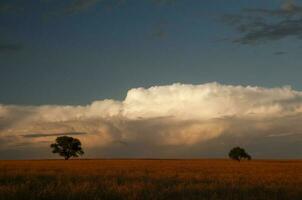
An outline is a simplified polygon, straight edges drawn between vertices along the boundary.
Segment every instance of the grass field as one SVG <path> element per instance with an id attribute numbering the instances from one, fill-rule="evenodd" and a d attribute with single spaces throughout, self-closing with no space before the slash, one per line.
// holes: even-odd
<path id="1" fill-rule="evenodd" d="M 61 160 L 43 160 L 39 161 L 0 161 L 0 200 L 19 200 L 82 199 L 87 200 L 110 199 L 114 200 L 121 199 L 127 199 L 131 200 L 140 199 L 144 200 L 153 199 L 267 199 L 287 199 L 292 200 L 297 199 L 302 200 L 302 161 L 249 161 L 239 162 L 227 160 L 71 160 L 67 161 Z"/>

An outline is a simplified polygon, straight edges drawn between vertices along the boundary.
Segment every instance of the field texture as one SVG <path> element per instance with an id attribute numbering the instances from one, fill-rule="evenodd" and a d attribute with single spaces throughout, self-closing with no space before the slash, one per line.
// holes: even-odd
<path id="1" fill-rule="evenodd" d="M 290 199 L 288 200 L 302 199 L 302 161 L 248 161 L 240 162 L 225 160 L 70 160 L 68 161 L 60 160 L 42 161 L 0 161 L 0 200 L 25 200 L 80 199 L 87 200 L 110 199 L 114 200 L 123 199 L 135 200 L 140 199 L 144 200 L 153 199 L 215 199 L 219 200 L 224 199 Z"/>

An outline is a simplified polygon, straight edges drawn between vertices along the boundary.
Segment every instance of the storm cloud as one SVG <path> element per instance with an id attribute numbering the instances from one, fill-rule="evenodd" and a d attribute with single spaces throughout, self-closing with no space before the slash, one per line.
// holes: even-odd
<path id="1" fill-rule="evenodd" d="M 234 145 L 242 145 L 250 147 L 250 151 L 261 157 L 279 155 L 287 157 L 297 156 L 290 151 L 295 146 L 299 147 L 298 143 L 302 141 L 302 92 L 294 90 L 288 86 L 277 88 L 267 88 L 251 86 L 244 86 L 224 85 L 217 83 L 211 83 L 195 85 L 175 83 L 171 85 L 129 89 L 124 101 L 119 101 L 110 99 L 95 101 L 88 105 L 71 106 L 57 105 L 31 106 L 0 105 L 0 151 L 6 152 L 15 151 L 21 146 L 24 152 L 37 148 L 45 149 L 39 156 L 48 157 L 47 147 L 58 135 L 73 135 L 82 141 L 90 156 L 108 156 L 163 157 L 167 156 L 178 157 L 211 156 L 223 156 L 226 150 Z M 275 153 L 267 150 L 259 151 L 268 147 L 274 147 L 278 145 L 287 146 L 289 150 L 283 149 L 283 154 L 276 149 Z"/>

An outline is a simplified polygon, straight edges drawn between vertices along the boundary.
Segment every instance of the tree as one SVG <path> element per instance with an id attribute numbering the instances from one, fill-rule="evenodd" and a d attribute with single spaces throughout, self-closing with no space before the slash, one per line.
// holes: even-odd
<path id="1" fill-rule="evenodd" d="M 78 157 L 79 155 L 83 155 L 84 153 L 83 149 L 82 149 L 80 140 L 72 137 L 66 136 L 61 136 L 56 138 L 56 142 L 50 145 L 50 146 L 53 150 L 52 149 L 52 153 L 57 153 L 61 156 L 65 158 L 65 160 L 67 160 L 72 157 Z"/>
<path id="2" fill-rule="evenodd" d="M 252 159 L 251 156 L 247 153 L 246 152 L 243 148 L 239 147 L 235 147 L 229 152 L 229 156 L 231 159 L 239 161 L 243 159 L 251 160 Z"/>

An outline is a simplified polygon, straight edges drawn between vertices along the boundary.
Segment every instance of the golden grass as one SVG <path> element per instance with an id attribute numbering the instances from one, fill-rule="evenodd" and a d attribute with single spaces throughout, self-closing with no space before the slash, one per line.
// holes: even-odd
<path id="1" fill-rule="evenodd" d="M 267 199 L 287 199 L 292 200 L 297 199 L 302 200 L 302 161 L 249 161 L 239 162 L 227 160 L 71 160 L 67 161 L 61 160 L 43 160 L 39 161 L 0 161 L 0 200 L 23 200 L 82 199 L 87 200 L 110 199 L 114 200 L 119 199 L 127 199 L 131 200 L 140 199 L 144 200 L 153 199 Z"/>

